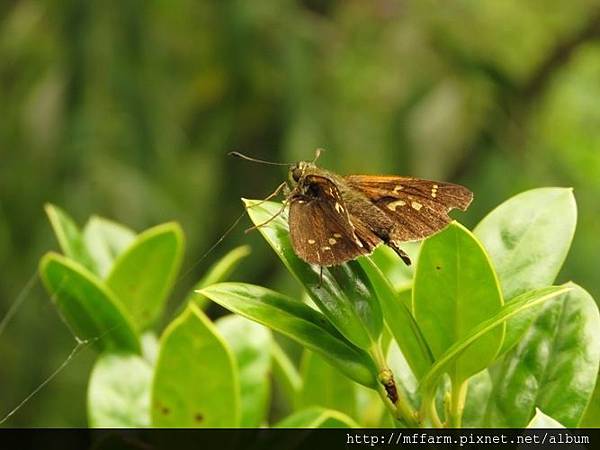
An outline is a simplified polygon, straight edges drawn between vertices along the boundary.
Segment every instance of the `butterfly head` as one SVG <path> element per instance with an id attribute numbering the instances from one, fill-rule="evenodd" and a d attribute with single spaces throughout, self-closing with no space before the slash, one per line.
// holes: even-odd
<path id="1" fill-rule="evenodd" d="M 307 172 L 316 167 L 313 162 L 300 161 L 293 165 L 290 170 L 290 177 L 293 182 L 297 183 L 304 177 Z"/>

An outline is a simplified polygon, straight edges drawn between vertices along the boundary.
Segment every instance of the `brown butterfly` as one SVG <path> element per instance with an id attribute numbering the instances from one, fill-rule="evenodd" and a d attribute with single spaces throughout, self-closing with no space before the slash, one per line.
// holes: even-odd
<path id="1" fill-rule="evenodd" d="M 402 242 L 420 240 L 441 230 L 452 220 L 447 213 L 455 208 L 465 211 L 473 199 L 473 193 L 462 185 L 400 176 L 356 175 L 342 176 L 315 166 L 318 153 L 312 162 L 301 161 L 290 166 L 290 186 L 284 182 L 269 198 L 275 195 L 282 189 L 286 190 L 286 200 L 278 216 L 289 203 L 289 225 L 292 245 L 295 252 L 303 261 L 321 266 L 337 265 L 372 252 L 377 245 L 384 243 L 393 249 L 408 266 L 412 262 L 400 246 Z M 254 160 L 238 153 L 232 153 L 236 156 Z"/>

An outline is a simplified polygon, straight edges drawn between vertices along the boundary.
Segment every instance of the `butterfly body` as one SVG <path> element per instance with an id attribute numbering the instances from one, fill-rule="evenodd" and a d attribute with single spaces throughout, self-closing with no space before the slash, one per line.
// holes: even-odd
<path id="1" fill-rule="evenodd" d="M 287 197 L 290 207 L 289 222 L 292 245 L 297 255 L 306 262 L 323 266 L 337 265 L 362 255 L 371 253 L 376 246 L 383 243 L 391 247 L 409 265 L 410 259 L 399 246 L 403 242 L 422 239 L 442 229 L 452 220 L 447 213 L 455 207 L 465 211 L 472 199 L 472 193 L 465 187 L 450 183 L 437 182 L 409 177 L 357 175 L 342 176 L 318 167 L 311 162 L 299 162 L 290 169 L 291 188 Z"/>

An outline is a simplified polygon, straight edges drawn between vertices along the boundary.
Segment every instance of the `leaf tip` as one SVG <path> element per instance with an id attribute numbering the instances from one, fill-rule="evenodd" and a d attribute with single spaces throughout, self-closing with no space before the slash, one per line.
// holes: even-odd
<path id="1" fill-rule="evenodd" d="M 233 250 L 238 252 L 238 256 L 241 258 L 243 258 L 251 254 L 252 252 L 252 250 L 250 246 L 248 245 L 242 245 Z"/>
<path id="2" fill-rule="evenodd" d="M 60 262 L 69 260 L 68 259 L 68 258 L 57 252 L 53 251 L 49 251 L 44 254 L 40 259 L 40 267 L 45 267 L 52 262 L 56 262 L 56 261 Z"/>
<path id="3" fill-rule="evenodd" d="M 45 273 L 48 266 L 55 258 L 55 255 L 57 255 L 57 253 L 51 251 L 46 253 L 40 258 L 40 259 L 38 267 L 39 267 L 39 272 L 43 274 L 44 273 Z"/>
<path id="4" fill-rule="evenodd" d="M 245 198 L 246 197 L 242 197 L 241 200 L 243 204 L 246 209 L 252 207 L 257 201 L 257 200 Z"/>
<path id="5" fill-rule="evenodd" d="M 212 299 L 210 296 L 212 293 L 211 287 L 212 285 L 208 286 L 195 290 L 193 292 L 198 295 L 203 296 L 212 300 Z"/>
<path id="6" fill-rule="evenodd" d="M 56 219 L 57 212 L 59 209 L 57 206 L 47 201 L 44 205 L 44 210 L 51 224 L 53 224 Z"/>

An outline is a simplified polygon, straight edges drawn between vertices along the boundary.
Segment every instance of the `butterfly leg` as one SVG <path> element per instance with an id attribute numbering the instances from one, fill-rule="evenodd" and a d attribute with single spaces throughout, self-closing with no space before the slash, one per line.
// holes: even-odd
<path id="1" fill-rule="evenodd" d="M 265 198 L 257 203 L 253 204 L 252 207 L 258 206 L 267 201 L 278 195 L 283 189 L 284 193 L 286 192 L 286 187 L 289 192 L 289 187 L 288 187 L 286 182 L 284 181 L 277 187 L 275 191 L 274 191 L 269 195 Z"/>
<path id="2" fill-rule="evenodd" d="M 265 221 L 257 225 L 250 227 L 245 230 L 245 233 L 248 233 L 253 230 L 261 227 L 269 223 L 283 213 L 289 201 L 285 200 L 282 205 L 282 206 L 278 212 Z"/>
<path id="3" fill-rule="evenodd" d="M 318 288 L 321 288 L 323 279 L 323 266 L 321 265 L 319 266 L 320 270 L 319 279 L 319 283 Z"/>
<path id="4" fill-rule="evenodd" d="M 390 240 L 384 243 L 393 249 L 407 266 L 411 266 L 411 262 L 410 258 L 407 253 L 402 250 L 394 241 Z"/>

